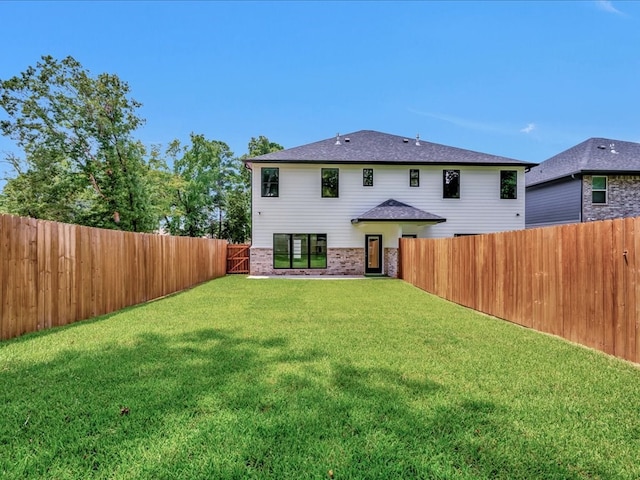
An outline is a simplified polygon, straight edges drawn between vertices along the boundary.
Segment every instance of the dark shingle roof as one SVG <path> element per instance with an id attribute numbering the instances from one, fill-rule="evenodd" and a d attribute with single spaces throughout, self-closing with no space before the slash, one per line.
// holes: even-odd
<path id="1" fill-rule="evenodd" d="M 368 221 L 385 221 L 408 222 L 425 222 L 425 221 L 438 223 L 445 222 L 445 218 L 424 211 L 395 200 L 390 199 L 350 221 L 353 223 Z"/>
<path id="2" fill-rule="evenodd" d="M 627 174 L 640 174 L 640 144 L 631 142 L 602 138 L 591 138 L 546 160 L 526 173 L 526 185 L 530 186 L 570 176 L 576 174 L 610 173 Z"/>
<path id="3" fill-rule="evenodd" d="M 536 164 L 499 156 L 493 155 L 442 145 L 421 140 L 417 143 L 415 138 L 404 137 L 368 130 L 363 130 L 352 133 L 338 136 L 340 144 L 336 145 L 336 137 L 251 158 L 245 161 L 257 163 L 264 162 L 291 163 L 369 163 L 392 164 L 398 163 L 411 164 L 456 164 L 491 165 L 532 166 Z"/>

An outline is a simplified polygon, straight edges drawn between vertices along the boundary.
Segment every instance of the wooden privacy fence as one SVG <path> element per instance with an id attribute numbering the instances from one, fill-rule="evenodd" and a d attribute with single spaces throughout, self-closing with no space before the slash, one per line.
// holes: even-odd
<path id="1" fill-rule="evenodd" d="M 66 324 L 104 314 L 182 290 L 207 280 L 226 275 L 226 241 L 113 231 L 4 215 L 0 215 L 0 339 L 8 339 L 28 332 Z"/>
<path id="2" fill-rule="evenodd" d="M 422 289 L 451 301 L 524 326 L 563 337 L 571 341 L 635 362 L 640 362 L 639 316 L 640 310 L 640 217 L 483 235 L 441 239 L 401 239 L 399 258 L 400 277 Z"/>

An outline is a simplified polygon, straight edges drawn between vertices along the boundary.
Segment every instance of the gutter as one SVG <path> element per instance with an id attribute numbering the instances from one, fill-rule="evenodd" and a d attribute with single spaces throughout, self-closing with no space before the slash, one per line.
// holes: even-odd
<path id="1" fill-rule="evenodd" d="M 423 219 L 367 219 L 355 218 L 350 220 L 351 224 L 366 223 L 382 222 L 389 223 L 396 223 L 400 224 L 407 223 L 414 223 L 428 225 L 432 225 L 440 223 L 446 222 L 446 219 L 431 220 Z"/>

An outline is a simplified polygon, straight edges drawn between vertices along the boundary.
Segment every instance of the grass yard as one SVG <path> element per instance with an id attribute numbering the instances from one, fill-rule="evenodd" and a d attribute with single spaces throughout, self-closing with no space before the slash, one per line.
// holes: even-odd
<path id="1" fill-rule="evenodd" d="M 232 479 L 236 478 L 321 479 L 438 479 L 640 479 L 640 369 L 622 361 L 464 309 L 429 295 L 401 281 L 388 279 L 323 281 L 226 277 L 163 300 L 83 323 L 27 336 L 0 344 L 0 478 L 90 479 Z"/>

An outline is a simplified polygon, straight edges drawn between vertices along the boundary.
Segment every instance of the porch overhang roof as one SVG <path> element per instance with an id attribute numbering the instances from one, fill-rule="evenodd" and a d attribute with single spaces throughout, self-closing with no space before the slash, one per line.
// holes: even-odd
<path id="1" fill-rule="evenodd" d="M 352 225 L 363 222 L 384 222 L 407 223 L 418 223 L 433 224 L 445 222 L 447 219 L 392 199 L 390 199 L 351 220 Z"/>

